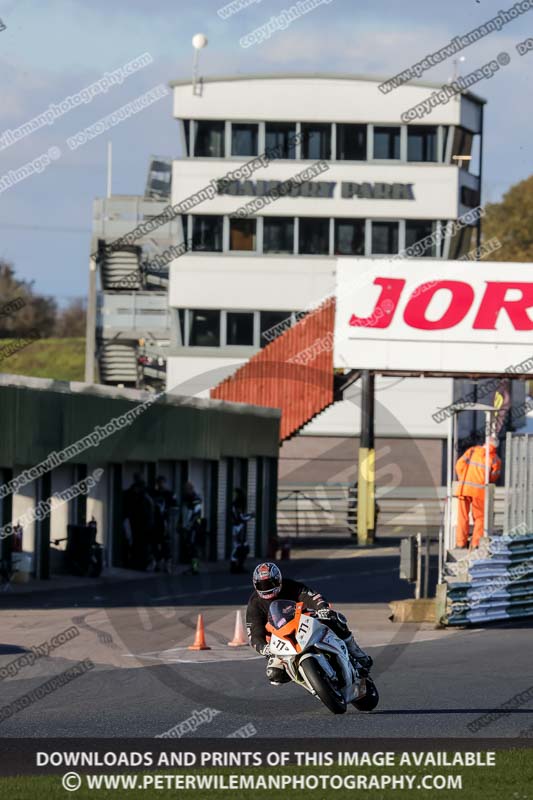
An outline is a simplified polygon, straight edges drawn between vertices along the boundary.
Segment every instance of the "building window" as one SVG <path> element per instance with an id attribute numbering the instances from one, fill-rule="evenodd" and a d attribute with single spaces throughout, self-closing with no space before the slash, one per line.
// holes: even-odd
<path id="1" fill-rule="evenodd" d="M 265 125 L 265 149 L 267 154 L 270 158 L 291 159 L 295 159 L 296 155 L 295 145 L 296 127 L 296 123 L 271 123 L 267 122 Z"/>
<path id="2" fill-rule="evenodd" d="M 421 162 L 435 162 L 438 160 L 437 155 L 437 128 L 426 126 L 408 126 L 407 132 L 408 140 L 408 161 Z"/>
<path id="3" fill-rule="evenodd" d="M 230 221 L 230 250 L 235 251 L 256 251 L 256 233 L 257 219 L 244 219 L 232 218 Z"/>
<path id="4" fill-rule="evenodd" d="M 185 343 L 185 309 L 177 309 L 178 324 L 180 340 L 179 344 L 184 347 Z"/>
<path id="5" fill-rule="evenodd" d="M 322 124 L 318 123 L 302 123 L 301 127 L 302 135 L 302 158 L 315 160 L 322 159 L 331 160 L 331 124 L 326 123 Z"/>
<path id="6" fill-rule="evenodd" d="M 470 132 L 460 127 L 456 127 L 455 130 L 452 148 L 452 164 L 468 171 L 470 168 L 470 158 L 457 158 L 463 156 L 471 157 L 474 135 Z"/>
<path id="7" fill-rule="evenodd" d="M 189 346 L 210 347 L 216 347 L 220 346 L 220 310 L 190 310 L 188 314 L 189 320 Z"/>
<path id="8" fill-rule="evenodd" d="M 299 253 L 306 255 L 329 255 L 329 233 L 330 223 L 328 218 L 300 218 L 299 223 Z"/>
<path id="9" fill-rule="evenodd" d="M 406 248 L 413 247 L 415 244 L 420 243 L 428 237 L 431 237 L 433 233 L 433 222 L 429 220 L 406 220 L 406 240 L 405 242 Z M 427 242 L 424 241 L 422 245 L 418 247 L 413 255 L 416 257 L 431 257 L 436 255 L 433 237 L 431 240 Z"/>
<path id="10" fill-rule="evenodd" d="M 374 222 L 372 224 L 372 255 L 386 255 L 398 253 L 399 222 Z"/>
<path id="11" fill-rule="evenodd" d="M 261 332 L 260 341 L 260 346 L 263 347 L 293 325 L 293 315 L 291 311 L 260 311 L 260 328 Z"/>
<path id="12" fill-rule="evenodd" d="M 335 255 L 364 255 L 365 243 L 365 220 L 361 219 L 344 219 L 340 220 L 335 220 Z"/>
<path id="13" fill-rule="evenodd" d="M 440 147 L 437 154 L 437 160 L 442 163 L 445 162 L 445 158 L 447 149 L 447 145 L 450 134 L 450 127 L 443 125 L 438 127 L 442 129 L 442 134 L 440 138 Z"/>
<path id="14" fill-rule="evenodd" d="M 440 220 L 440 235 L 438 236 L 438 240 L 436 244 L 436 253 L 437 257 L 443 257 L 445 250 L 446 242 L 450 235 L 448 228 L 449 220 Z M 436 226 L 437 231 L 439 231 L 439 224 L 437 221 Z"/>
<path id="15" fill-rule="evenodd" d="M 337 159 L 342 160 L 366 160 L 367 156 L 367 126 L 355 124 L 337 124 Z"/>
<path id="16" fill-rule="evenodd" d="M 384 127 L 374 126 L 373 153 L 373 159 L 400 159 L 400 127 Z"/>
<path id="17" fill-rule="evenodd" d="M 188 215 L 182 214 L 179 218 L 181 222 L 182 241 L 185 246 L 186 250 L 192 250 L 192 242 L 188 240 Z"/>
<path id="18" fill-rule="evenodd" d="M 258 154 L 258 125 L 245 123 L 232 123 L 232 127 L 231 150 L 232 156 L 253 156 Z"/>
<path id="19" fill-rule="evenodd" d="M 190 155 L 190 120 L 186 119 L 183 122 L 183 128 L 185 143 L 185 152 L 187 157 L 191 156 Z"/>
<path id="20" fill-rule="evenodd" d="M 254 313 L 232 312 L 227 312 L 226 317 L 226 344 L 234 346 L 254 346 Z"/>
<path id="21" fill-rule="evenodd" d="M 193 226 L 192 233 L 192 251 L 221 252 L 223 248 L 223 217 L 212 215 L 192 215 Z"/>
<path id="22" fill-rule="evenodd" d="M 480 203 L 480 195 L 479 191 L 466 186 L 461 186 L 461 203 L 466 206 L 473 208 L 478 206 Z"/>
<path id="23" fill-rule="evenodd" d="M 204 120 L 195 122 L 195 130 L 194 155 L 198 157 L 208 157 L 225 158 L 225 153 L 224 141 L 225 139 L 225 121 L 212 121 Z"/>
<path id="24" fill-rule="evenodd" d="M 294 222 L 293 218 L 272 217 L 274 218 L 264 217 L 263 228 L 263 253 L 274 253 L 293 254 L 294 250 Z"/>

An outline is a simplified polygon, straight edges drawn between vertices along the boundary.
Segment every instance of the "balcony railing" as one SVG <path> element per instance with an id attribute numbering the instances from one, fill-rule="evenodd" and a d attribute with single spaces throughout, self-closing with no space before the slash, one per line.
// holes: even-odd
<path id="1" fill-rule="evenodd" d="M 106 240 L 118 239 L 130 232 L 140 223 L 149 220 L 163 212 L 169 202 L 163 201 L 149 200 L 139 196 L 118 195 L 107 198 L 97 198 L 93 205 L 93 237 Z M 148 233 L 147 238 L 158 241 L 170 241 L 174 242 L 178 240 L 179 216 Z"/>

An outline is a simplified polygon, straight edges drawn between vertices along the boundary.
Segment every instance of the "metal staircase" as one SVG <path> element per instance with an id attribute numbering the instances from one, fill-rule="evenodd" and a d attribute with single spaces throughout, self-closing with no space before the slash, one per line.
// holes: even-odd
<path id="1" fill-rule="evenodd" d="M 122 384 L 132 386 L 136 386 L 137 382 L 137 354 L 135 342 L 104 342 L 101 347 L 98 356 L 100 379 L 101 383 L 115 385 Z"/>
<path id="2" fill-rule="evenodd" d="M 335 306 L 335 298 L 330 298 L 318 308 L 311 312 L 256 354 L 233 374 L 210 391 L 211 398 L 282 409 L 280 439 L 284 441 L 297 434 L 304 426 L 340 398 L 336 392 L 333 364 L 333 341 Z M 343 375 L 338 378 L 345 384 L 347 376 Z"/>

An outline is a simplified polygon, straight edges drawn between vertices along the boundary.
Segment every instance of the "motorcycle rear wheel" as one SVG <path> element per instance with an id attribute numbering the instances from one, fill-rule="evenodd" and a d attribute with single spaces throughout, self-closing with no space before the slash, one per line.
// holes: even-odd
<path id="1" fill-rule="evenodd" d="M 334 714 L 342 714 L 346 712 L 346 702 L 342 696 L 331 684 L 318 662 L 313 658 L 308 658 L 300 664 L 300 670 L 305 676 L 315 692 L 317 696 L 326 707 Z"/>
<path id="2" fill-rule="evenodd" d="M 365 695 L 358 700 L 352 701 L 352 705 L 359 711 L 366 712 L 372 711 L 379 703 L 379 694 L 376 686 L 374 682 L 371 678 L 367 677 L 366 682 L 367 690 Z"/>

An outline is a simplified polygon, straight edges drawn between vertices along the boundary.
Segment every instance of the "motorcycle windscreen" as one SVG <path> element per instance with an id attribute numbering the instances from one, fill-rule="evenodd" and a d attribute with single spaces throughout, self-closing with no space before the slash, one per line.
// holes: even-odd
<path id="1" fill-rule="evenodd" d="M 272 627 L 278 630 L 282 628 L 295 617 L 296 609 L 296 603 L 292 601 L 276 600 L 270 604 L 268 616 L 268 621 Z"/>

